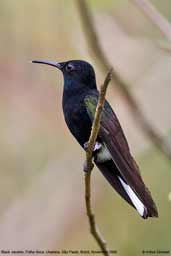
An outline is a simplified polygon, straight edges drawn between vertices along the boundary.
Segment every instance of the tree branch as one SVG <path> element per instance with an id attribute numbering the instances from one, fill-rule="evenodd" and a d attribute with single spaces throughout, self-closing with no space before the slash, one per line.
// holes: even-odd
<path id="1" fill-rule="evenodd" d="M 112 79 L 113 83 L 121 93 L 125 100 L 128 105 L 130 112 L 135 120 L 137 125 L 141 128 L 142 131 L 155 146 L 158 150 L 164 154 L 164 156 L 171 160 L 171 153 L 170 146 L 167 141 L 165 141 L 162 137 L 149 122 L 146 118 L 139 105 L 132 95 L 129 90 L 129 86 L 120 76 L 114 68 L 112 74 Z M 111 66 L 110 62 L 104 53 L 99 42 L 98 35 L 97 35 L 92 16 L 88 7 L 85 0 L 76 0 L 78 8 L 83 25 L 84 30 L 88 45 L 88 48 L 94 59 L 96 59 L 103 72 L 107 72 Z"/>
<path id="2" fill-rule="evenodd" d="M 93 150 L 96 142 L 96 140 L 100 126 L 100 121 L 105 99 L 105 97 L 108 85 L 111 79 L 112 70 L 110 70 L 107 74 L 106 78 L 103 85 L 102 86 L 100 92 L 97 106 L 93 123 L 90 136 L 88 143 L 88 147 L 86 153 L 86 162 L 85 183 L 85 199 L 87 215 L 89 220 L 90 230 L 91 233 L 100 247 L 104 255 L 109 256 L 109 251 L 107 248 L 106 243 L 103 239 L 98 229 L 93 212 L 91 204 L 91 172 L 93 168 L 92 157 Z"/>
<path id="3" fill-rule="evenodd" d="M 161 14 L 150 2 L 151 1 L 145 0 L 130 0 L 135 3 L 137 7 L 139 7 L 144 13 L 152 22 L 161 32 L 168 40 L 171 40 L 171 25 L 169 21 L 163 16 Z"/>

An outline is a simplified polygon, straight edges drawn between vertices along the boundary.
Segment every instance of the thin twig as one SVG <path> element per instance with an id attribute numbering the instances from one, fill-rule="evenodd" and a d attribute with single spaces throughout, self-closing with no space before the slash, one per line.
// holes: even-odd
<path id="1" fill-rule="evenodd" d="M 143 12 L 152 22 L 161 32 L 168 40 L 171 40 L 171 25 L 169 21 L 154 7 L 150 1 L 146 0 L 130 0 L 135 3 L 137 7 L 139 7 Z"/>
<path id="2" fill-rule="evenodd" d="M 141 128 L 142 131 L 148 138 L 156 147 L 161 152 L 171 161 L 171 154 L 170 147 L 167 142 L 163 138 L 150 123 L 146 118 L 140 107 L 138 103 L 132 95 L 129 89 L 130 86 L 123 80 L 114 68 L 112 74 L 112 79 L 114 86 L 116 86 L 123 96 L 130 110 L 130 112 L 135 120 L 137 125 Z M 95 58 L 103 71 L 103 72 L 107 72 L 111 66 L 111 65 L 102 48 L 99 42 L 98 36 L 94 25 L 93 18 L 88 7 L 85 0 L 76 0 L 78 8 L 83 25 L 88 45 L 88 48 L 93 57 Z"/>
<path id="3" fill-rule="evenodd" d="M 110 70 L 107 74 L 106 78 L 103 85 L 102 86 L 100 92 L 97 106 L 93 123 L 90 136 L 88 143 L 88 147 L 86 153 L 86 162 L 85 183 L 85 199 L 87 215 L 89 220 L 90 230 L 91 233 L 100 247 L 104 255 L 108 256 L 110 255 L 106 243 L 102 237 L 102 236 L 98 230 L 91 204 L 91 172 L 93 168 L 92 157 L 92 155 L 100 125 L 101 115 L 103 109 L 107 87 L 111 79 L 112 70 Z"/>

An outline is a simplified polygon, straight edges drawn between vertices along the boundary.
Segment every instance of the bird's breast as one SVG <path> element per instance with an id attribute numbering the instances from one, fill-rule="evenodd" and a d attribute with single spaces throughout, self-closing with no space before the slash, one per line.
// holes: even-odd
<path id="1" fill-rule="evenodd" d="M 69 101 L 63 105 L 63 110 L 66 123 L 69 129 L 72 134 L 77 140 L 82 147 L 84 146 L 84 143 L 88 141 L 90 135 L 91 129 L 91 122 L 86 110 L 86 109 L 82 103 L 83 102 L 73 102 Z"/>

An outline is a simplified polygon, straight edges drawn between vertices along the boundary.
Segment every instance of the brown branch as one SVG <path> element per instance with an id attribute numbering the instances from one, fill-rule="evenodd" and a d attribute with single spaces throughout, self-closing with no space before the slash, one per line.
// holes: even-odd
<path id="1" fill-rule="evenodd" d="M 112 79 L 114 86 L 116 86 L 121 93 L 129 107 L 131 113 L 136 122 L 136 124 L 140 127 L 142 131 L 148 138 L 156 147 L 160 151 L 170 160 L 171 158 L 171 152 L 168 146 L 168 144 L 149 122 L 146 118 L 139 105 L 128 89 L 129 85 L 121 78 L 117 71 L 113 69 L 112 75 Z M 87 4 L 85 0 L 76 0 L 78 8 L 83 25 L 88 45 L 88 48 L 93 57 L 95 58 L 103 71 L 103 72 L 107 72 L 111 66 L 111 65 L 102 48 L 101 48 L 94 24 L 93 19 Z"/>
<path id="2" fill-rule="evenodd" d="M 171 25 L 169 21 L 154 7 L 150 1 L 146 0 L 130 0 L 135 3 L 137 7 L 139 7 L 143 12 L 152 22 L 161 32 L 168 40 L 171 40 Z"/>
<path id="3" fill-rule="evenodd" d="M 107 87 L 111 79 L 112 70 L 110 70 L 107 74 L 106 78 L 103 85 L 102 85 L 99 96 L 98 103 L 96 109 L 95 115 L 92 127 L 90 137 L 88 142 L 88 146 L 86 154 L 86 159 L 85 186 L 85 199 L 87 215 L 89 220 L 90 230 L 91 233 L 100 247 L 104 255 L 109 256 L 109 251 L 107 248 L 106 243 L 103 239 L 98 229 L 93 212 L 91 204 L 91 172 L 93 168 L 92 157 L 92 155 L 100 125 L 101 115 L 103 109 Z"/>

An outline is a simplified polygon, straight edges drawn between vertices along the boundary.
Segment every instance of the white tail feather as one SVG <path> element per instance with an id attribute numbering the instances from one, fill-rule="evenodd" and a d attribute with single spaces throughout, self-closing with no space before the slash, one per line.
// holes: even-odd
<path id="1" fill-rule="evenodd" d="M 128 195 L 132 202 L 135 207 L 140 215 L 143 216 L 145 211 L 145 207 L 141 201 L 140 200 L 135 193 L 128 184 L 127 184 L 118 176 L 119 179 L 124 189 Z"/>

